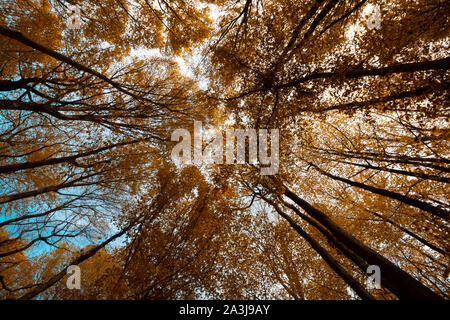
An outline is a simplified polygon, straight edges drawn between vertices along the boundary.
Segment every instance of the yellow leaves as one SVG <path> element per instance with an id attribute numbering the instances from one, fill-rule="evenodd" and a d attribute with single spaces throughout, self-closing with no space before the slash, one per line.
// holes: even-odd
<path id="1" fill-rule="evenodd" d="M 93 214 L 112 216 L 119 227 L 131 221 L 138 223 L 125 247 L 111 253 L 101 250 L 95 257 L 81 264 L 86 290 L 81 293 L 69 292 L 60 284 L 47 297 L 72 298 L 125 297 L 145 291 L 155 284 L 151 298 L 190 297 L 203 288 L 212 295 L 228 297 L 260 297 L 263 284 L 280 289 L 270 297 L 349 298 L 345 285 L 289 226 L 262 209 L 262 201 L 256 197 L 249 209 L 250 188 L 260 188 L 274 199 L 282 196 L 286 184 L 350 233 L 411 271 L 415 268 L 403 260 L 400 250 L 404 248 L 414 264 L 426 263 L 421 245 L 406 236 L 401 226 L 435 243 L 446 243 L 445 224 L 436 222 L 419 210 L 399 204 L 396 200 L 352 187 L 323 175 L 311 163 L 332 174 L 444 206 L 448 189 L 434 179 L 444 173 L 434 165 L 445 166 L 448 132 L 445 121 L 445 72 L 381 70 L 372 76 L 369 71 L 401 63 L 419 61 L 445 54 L 443 15 L 422 34 L 423 23 L 442 11 L 434 0 L 415 24 L 414 14 L 422 11 L 420 5 L 394 1 L 386 7 L 406 9 L 405 17 L 387 10 L 383 29 L 377 34 L 362 33 L 346 38 L 346 28 L 352 28 L 360 20 L 358 11 L 321 33 L 354 5 L 349 2 L 336 7 L 314 25 L 315 14 L 299 26 L 311 8 L 309 3 L 291 0 L 252 2 L 249 11 L 244 10 L 249 1 L 217 1 L 215 13 L 211 12 L 213 1 L 80 1 L 70 1 L 82 11 L 81 29 L 68 30 L 66 8 L 58 1 L 17 0 L 0 7 L 0 22 L 81 64 L 76 68 L 17 42 L 1 40 L 2 76 L 6 79 L 40 78 L 6 94 L 5 98 L 38 103 L 28 110 L 1 110 L 5 125 L 1 133 L 1 166 L 33 162 L 91 151 L 109 144 L 154 136 L 158 138 L 115 148 L 63 163 L 38 166 L 5 177 L 5 195 L 49 187 L 76 179 L 80 186 L 30 197 L 12 203 L 1 212 L 23 217 L 30 207 L 52 208 L 72 199 L 69 207 L 43 221 L 88 219 L 94 229 Z M 262 178 L 249 166 L 220 165 L 203 168 L 192 166 L 177 168 L 170 160 L 171 145 L 165 140 L 174 130 L 191 125 L 193 119 L 204 119 L 221 128 L 240 126 L 281 129 L 281 167 L 277 178 Z M 42 279 L 49 277 L 73 257 L 71 245 L 61 244 L 59 249 L 41 257 Z M 431 94 L 388 100 L 383 97 L 430 85 Z M 313 237 L 338 257 L 342 257 L 317 230 L 295 217 Z M 118 292 L 111 284 L 118 281 L 120 266 L 130 257 L 130 271 Z M 90 68 L 116 82 L 116 87 L 102 77 L 85 69 Z M 440 259 L 430 267 L 439 270 Z M 348 260 L 342 266 L 353 271 Z M 417 44 L 431 38 L 430 45 Z M 403 170 L 415 177 L 392 171 Z"/>
<path id="2" fill-rule="evenodd" d="M 112 254 L 104 249 L 101 249 L 91 258 L 83 262 L 79 266 L 81 273 L 81 290 L 71 290 L 66 287 L 67 275 L 60 281 L 41 296 L 44 299 L 86 299 L 95 300 L 124 298 L 127 291 L 127 284 L 122 280 L 120 280 L 121 272 L 118 262 Z M 46 281 L 63 267 L 67 267 L 69 262 L 80 254 L 80 252 L 88 250 L 89 246 L 80 250 L 62 242 L 58 248 L 53 250 L 49 253 L 41 256 L 37 262 L 41 270 L 37 277 L 39 281 Z"/>
<path id="3" fill-rule="evenodd" d="M 28 250 L 24 251 L 21 251 L 17 253 L 0 258 L 0 274 L 3 278 L 3 281 L 9 289 L 15 290 L 25 286 L 33 280 L 34 272 L 36 271 L 35 267 L 27 258 L 26 253 Z M 18 239 L 10 235 L 6 229 L 0 227 L 0 253 L 4 254 L 22 248 L 26 243 L 26 241 L 22 239 Z M 21 295 L 21 290 L 14 292 L 9 292 L 3 288 L 3 284 L 0 287 L 0 299 L 13 299 Z"/>
<path id="4" fill-rule="evenodd" d="M 163 16 L 167 19 L 165 25 L 168 36 L 167 45 L 171 48 L 175 55 L 180 55 L 185 50 L 199 43 L 210 35 L 212 29 L 211 20 L 207 14 L 206 8 L 199 10 L 193 6 L 187 6 L 183 1 L 179 1 L 179 3 L 169 3 L 164 1 L 164 3 L 169 10 L 168 12 L 168 16 Z M 180 9 L 175 10 L 176 6 Z"/>
<path id="5" fill-rule="evenodd" d="M 50 185 L 55 185 L 61 182 L 61 173 L 64 171 L 59 172 L 54 166 L 52 167 L 46 166 L 32 170 L 28 170 L 24 173 L 31 182 L 32 182 L 32 186 L 28 187 L 31 189 L 40 188 Z M 40 161 L 52 158 L 57 156 L 59 150 L 58 146 L 53 146 L 51 147 L 45 147 L 34 152 L 32 152 L 26 157 L 28 162 Z M 47 195 L 52 199 L 54 199 L 56 195 L 51 193 Z"/>

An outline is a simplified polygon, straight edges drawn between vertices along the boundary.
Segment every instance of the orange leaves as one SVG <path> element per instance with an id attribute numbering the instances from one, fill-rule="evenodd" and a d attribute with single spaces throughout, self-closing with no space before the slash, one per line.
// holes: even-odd
<path id="1" fill-rule="evenodd" d="M 447 262 L 442 249 L 448 249 L 446 223 L 378 191 L 389 190 L 431 206 L 448 207 L 448 122 L 446 108 L 448 74 L 446 14 L 442 1 L 378 1 L 383 4 L 381 30 L 371 32 L 364 27 L 363 1 L 277 1 L 143 0 L 69 1 L 81 9 L 81 28 L 68 29 L 68 11 L 63 0 L 4 1 L 0 7 L 0 25 L 19 31 L 38 44 L 6 35 L 0 37 L 0 124 L 0 165 L 2 169 L 0 199 L 6 199 L 0 217 L 24 218 L 10 225 L 24 244 L 53 229 L 58 229 L 55 245 L 59 248 L 27 265 L 23 276 L 11 268 L 7 275 L 9 283 L 33 282 L 32 275 L 37 272 L 40 279 L 48 279 L 71 259 L 76 249 L 64 239 L 91 240 L 116 223 L 117 228 L 132 224 L 125 241 L 114 251 L 103 250 L 82 265 L 83 292 L 66 291 L 63 281 L 42 296 L 46 298 L 190 298 L 194 297 L 330 299 L 353 298 L 346 285 L 307 243 L 265 206 L 260 195 L 279 202 L 287 186 L 334 220 L 339 226 L 431 287 L 447 292 L 442 277 Z M 177 167 L 171 160 L 168 138 L 175 129 L 185 128 L 195 119 L 221 128 L 236 127 L 280 129 L 280 171 L 276 177 L 262 178 L 254 167 L 229 165 Z M 292 215 L 354 278 L 362 282 L 365 273 L 354 270 L 355 265 L 314 227 Z M 375 188 L 356 188 L 351 181 Z M 15 262 L 26 254 L 10 255 Z M 35 219 L 26 217 L 33 214 L 43 214 Z M 393 297 L 380 293 L 377 297 Z"/>
<path id="2" fill-rule="evenodd" d="M 118 299 L 127 297 L 127 286 L 121 277 L 121 270 L 117 260 L 114 256 L 114 249 L 111 253 L 103 248 L 91 258 L 79 264 L 81 278 L 80 290 L 71 290 L 66 287 L 67 276 L 40 296 L 41 299 L 66 299 L 89 300 Z M 55 249 L 39 258 L 36 262 L 40 267 L 40 271 L 37 276 L 40 282 L 45 282 L 73 259 L 82 251 L 67 244 L 61 244 L 59 248 Z M 86 246 L 83 250 L 88 250 L 90 246 Z"/>
<path id="3" fill-rule="evenodd" d="M 37 270 L 36 266 L 29 261 L 27 259 L 25 252 L 22 251 L 5 257 L 0 258 L 0 277 L 2 277 L 0 287 L 0 299 L 13 299 L 19 297 L 23 291 L 21 288 L 26 287 L 29 283 L 33 281 L 34 274 Z M 8 231 L 3 228 L 0 228 L 0 253 L 4 254 L 8 252 L 12 252 L 24 246 L 26 242 L 21 239 L 18 239 L 11 236 Z"/>

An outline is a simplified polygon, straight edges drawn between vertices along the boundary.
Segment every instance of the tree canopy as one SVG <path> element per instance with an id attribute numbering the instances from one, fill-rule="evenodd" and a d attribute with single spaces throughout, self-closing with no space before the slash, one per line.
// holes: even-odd
<path id="1" fill-rule="evenodd" d="M 0 5 L 0 293 L 2 299 L 332 299 L 449 299 L 449 193 L 450 173 L 449 136 L 450 1 L 430 0 L 232 0 L 105 0 L 4 0 Z M 225 139 L 227 130 L 256 130 L 259 160 L 251 163 L 251 137 L 244 141 L 245 161 L 176 163 L 172 156 L 174 130 L 187 129 L 195 146 L 194 120 L 203 124 L 200 152 L 215 144 L 209 133 L 214 129 Z M 279 163 L 276 174 L 262 175 L 261 132 L 279 131 L 277 148 Z M 72 264 L 81 268 L 81 289 L 67 289 L 68 269 Z M 371 265 L 380 268 L 380 286 L 370 286 L 368 269 Z M 75 13 L 79 25 L 71 25 Z"/>

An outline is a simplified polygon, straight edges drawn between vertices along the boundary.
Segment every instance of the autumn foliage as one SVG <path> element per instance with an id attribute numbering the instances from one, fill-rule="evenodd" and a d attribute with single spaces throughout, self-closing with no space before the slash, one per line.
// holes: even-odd
<path id="1" fill-rule="evenodd" d="M 304 0 L 155 0 L 3 0 L 0 5 L 0 299 L 322 299 L 449 299 L 449 136 L 450 1 L 431 0 Z M 202 121 L 206 128 L 279 129 L 279 169 L 276 175 L 261 176 L 261 164 L 178 164 L 171 160 L 171 132 L 182 127 L 192 131 L 194 120 Z M 68 266 L 77 264 L 81 270 L 81 290 L 66 288 Z M 367 268 L 373 265 L 380 267 L 381 288 L 369 287 Z M 72 5 L 80 10 L 80 28 L 68 28 Z M 381 21 L 376 29 L 366 22 L 378 7 Z"/>

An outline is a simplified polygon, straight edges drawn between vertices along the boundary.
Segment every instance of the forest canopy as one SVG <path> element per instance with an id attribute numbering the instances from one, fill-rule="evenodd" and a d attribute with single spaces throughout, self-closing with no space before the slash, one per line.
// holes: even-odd
<path id="1" fill-rule="evenodd" d="M 1 0 L 0 11 L 0 299 L 254 299 L 349 300 L 448 299 L 450 294 L 449 194 L 450 172 L 449 136 L 450 1 L 432 0 L 111 0 Z M 80 288 L 68 288 L 71 266 L 80 267 Z"/>

